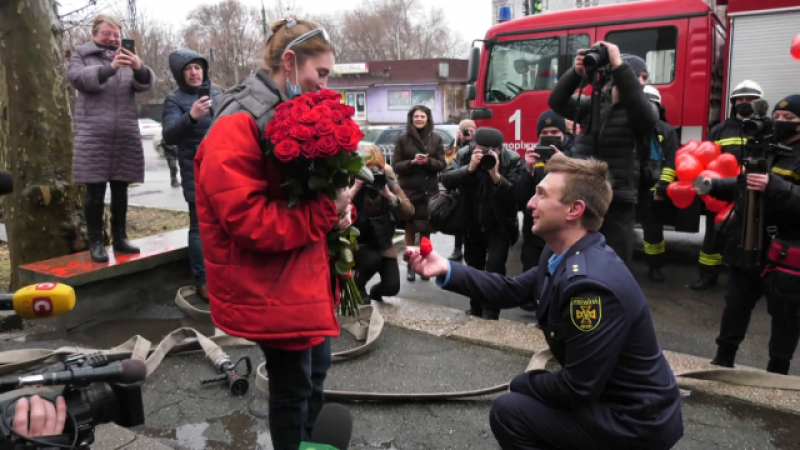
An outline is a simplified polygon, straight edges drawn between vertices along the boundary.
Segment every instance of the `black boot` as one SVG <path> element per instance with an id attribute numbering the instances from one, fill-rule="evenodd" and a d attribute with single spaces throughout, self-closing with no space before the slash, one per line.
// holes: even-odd
<path id="1" fill-rule="evenodd" d="M 768 372 L 785 375 L 788 375 L 789 370 L 790 366 L 790 360 L 780 359 L 775 359 L 771 358 L 768 363 L 766 370 Z"/>
<path id="2" fill-rule="evenodd" d="M 178 173 L 178 164 L 177 160 L 173 157 L 167 155 L 167 161 L 169 168 L 170 172 L 171 184 L 172 187 L 177 187 L 181 185 L 181 184 L 177 177 Z"/>
<path id="3" fill-rule="evenodd" d="M 84 204 L 84 209 L 87 231 L 87 235 L 91 259 L 96 262 L 107 262 L 108 258 L 103 239 L 103 225 L 104 203 L 105 191 L 106 187 L 105 183 L 94 183 L 86 185 L 86 194 Z"/>
<path id="4" fill-rule="evenodd" d="M 690 284 L 690 289 L 694 291 L 703 291 L 711 288 L 717 285 L 718 281 L 716 276 L 703 276 L 691 285 Z"/>
<path id="5" fill-rule="evenodd" d="M 115 252 L 126 253 L 139 253 L 140 249 L 132 245 L 127 236 L 126 228 L 127 203 L 128 199 L 127 192 L 128 184 L 116 181 L 111 181 L 111 224 L 113 240 L 113 248 Z"/>
<path id="6" fill-rule="evenodd" d="M 736 350 L 732 350 L 727 348 L 718 347 L 716 355 L 710 364 L 723 367 L 733 368 L 736 354 Z"/>
<path id="7" fill-rule="evenodd" d="M 416 275 L 412 268 L 411 267 L 409 262 L 407 265 L 407 280 L 410 282 L 414 282 L 416 278 Z"/>

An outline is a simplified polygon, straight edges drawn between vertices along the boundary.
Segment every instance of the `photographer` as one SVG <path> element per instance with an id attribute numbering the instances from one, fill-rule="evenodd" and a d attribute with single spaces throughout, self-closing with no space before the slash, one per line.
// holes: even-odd
<path id="1" fill-rule="evenodd" d="M 656 112 L 645 97 L 642 87 L 646 84 L 648 75 L 646 63 L 641 58 L 631 55 L 621 56 L 618 46 L 605 42 L 599 42 L 589 50 L 579 50 L 573 67 L 564 74 L 550 95 L 549 105 L 559 115 L 582 124 L 588 124 L 577 139 L 572 151 L 572 157 L 584 159 L 591 157 L 607 162 L 612 176 L 613 199 L 600 231 L 606 238 L 607 242 L 627 264 L 631 261 L 635 236 L 634 231 L 635 211 L 640 183 L 640 167 L 649 150 L 637 145 L 644 137 L 651 136 L 658 118 Z M 579 103 L 572 95 L 586 80 L 598 75 L 603 79 L 610 77 L 603 90 L 598 124 L 585 119 L 592 113 L 591 98 L 582 98 Z M 586 54 L 592 70 L 588 72 L 583 62 Z"/>
<path id="2" fill-rule="evenodd" d="M 773 112 L 775 141 L 784 147 L 767 149 L 765 173 L 740 174 L 740 180 L 728 179 L 712 182 L 707 179 L 702 182 L 711 186 L 710 195 L 721 200 L 736 201 L 733 211 L 728 219 L 723 223 L 726 240 L 724 256 L 725 262 L 730 268 L 719 335 L 716 340 L 718 347 L 716 356 L 711 363 L 719 366 L 733 367 L 736 353 L 745 336 L 754 307 L 763 294 L 767 300 L 767 310 L 772 318 L 767 371 L 787 375 L 800 335 L 800 301 L 796 298 L 800 280 L 795 269 L 778 273 L 787 277 L 780 280 L 767 278 L 775 265 L 748 264 L 742 244 L 742 232 L 745 225 L 745 198 L 751 192 L 760 192 L 764 220 L 757 221 L 765 239 L 758 248 L 769 248 L 769 238 L 789 243 L 800 240 L 800 139 L 800 95 L 791 95 L 778 103 Z M 773 257 L 772 252 L 763 251 L 758 260 L 766 262 Z M 788 247 L 784 250 L 795 252 L 794 247 Z M 777 284 L 777 280 L 788 284 Z"/>
<path id="3" fill-rule="evenodd" d="M 451 166 L 441 174 L 441 182 L 447 190 L 459 190 L 461 199 L 466 205 L 467 223 L 464 239 L 465 261 L 468 266 L 504 275 L 506 271 L 506 263 L 510 247 L 516 242 L 519 236 L 519 227 L 514 192 L 514 186 L 522 168 L 519 154 L 503 148 L 503 136 L 497 129 L 482 127 L 477 130 L 474 137 L 476 144 L 474 150 L 467 147 L 460 150 Z M 483 298 L 477 295 L 470 298 L 470 307 L 467 314 L 492 320 L 499 319 L 499 309 L 485 307 Z"/>
<path id="4" fill-rule="evenodd" d="M 734 88 L 730 95 L 731 109 L 731 117 L 713 127 L 708 134 L 708 140 L 713 141 L 720 145 L 722 153 L 732 153 L 741 162 L 744 142 L 741 131 L 743 120 L 748 119 L 755 113 L 753 103 L 763 97 L 763 91 L 758 84 L 750 80 L 745 80 Z M 714 221 L 716 214 L 707 210 L 705 233 L 698 261 L 699 279 L 689 286 L 691 290 L 702 291 L 717 285 L 718 276 L 722 269 L 722 257 L 721 253 L 725 245 L 725 236 L 718 236 Z"/>
<path id="5" fill-rule="evenodd" d="M 450 150 L 446 151 L 445 157 L 447 168 L 454 161 L 457 154 L 460 149 L 467 147 L 472 151 L 475 147 L 475 143 L 473 138 L 476 130 L 476 125 L 474 121 L 466 119 L 460 122 L 458 134 Z M 463 257 L 462 249 L 463 245 L 463 235 L 456 235 L 454 239 L 454 252 L 447 258 L 454 261 L 461 261 Z"/>
<path id="6" fill-rule="evenodd" d="M 654 133 L 648 141 L 651 145 L 650 153 L 645 172 L 648 178 L 643 183 L 640 192 L 638 205 L 643 233 L 645 259 L 649 268 L 648 276 L 652 281 L 663 282 L 665 278 L 661 271 L 664 264 L 666 245 L 663 231 L 664 225 L 663 220 L 667 186 L 675 180 L 675 155 L 680 145 L 675 129 L 666 120 L 666 112 L 661 102 L 660 92 L 654 86 L 648 85 L 643 88 L 648 99 L 659 112 L 659 119 L 655 127 Z"/>
<path id="7" fill-rule="evenodd" d="M 359 213 L 355 225 L 360 232 L 358 239 L 358 250 L 354 256 L 356 262 L 354 279 L 365 304 L 369 304 L 371 299 L 379 302 L 383 301 L 383 296 L 395 296 L 400 291 L 400 275 L 397 257 L 397 251 L 392 241 L 396 229 L 395 218 L 406 220 L 414 216 L 414 207 L 396 181 L 391 166 L 386 166 L 384 156 L 377 147 L 373 146 L 365 150 L 366 166 L 373 172 L 374 182 L 366 186 L 362 180 L 356 180 L 350 190 L 350 196 L 356 209 Z M 366 285 L 376 273 L 380 275 L 380 283 L 374 284 L 367 295 Z"/>

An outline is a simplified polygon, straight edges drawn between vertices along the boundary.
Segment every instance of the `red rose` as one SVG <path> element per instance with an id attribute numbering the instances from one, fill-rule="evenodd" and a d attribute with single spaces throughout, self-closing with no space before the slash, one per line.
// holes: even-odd
<path id="1" fill-rule="evenodd" d="M 270 138 L 278 128 L 279 122 L 275 120 L 271 120 L 265 129 L 265 137 Z"/>
<path id="2" fill-rule="evenodd" d="M 347 118 L 352 117 L 355 113 L 355 109 L 351 106 L 344 104 L 340 104 L 338 109 L 344 113 Z"/>
<path id="3" fill-rule="evenodd" d="M 289 133 L 290 137 L 299 141 L 305 141 L 311 139 L 314 133 L 314 129 L 308 126 L 304 125 L 295 125 L 289 129 Z"/>
<path id="4" fill-rule="evenodd" d="M 274 151 L 275 156 L 282 162 L 287 162 L 298 157 L 300 154 L 300 145 L 295 141 L 291 139 L 285 139 L 276 145 Z"/>
<path id="5" fill-rule="evenodd" d="M 279 128 L 284 128 L 288 130 L 295 126 L 300 125 L 300 123 L 297 118 L 298 117 L 292 116 L 291 114 L 279 123 Z"/>
<path id="6" fill-rule="evenodd" d="M 315 140 L 309 139 L 301 144 L 300 149 L 302 156 L 308 159 L 312 159 L 319 156 L 317 145 Z"/>
<path id="7" fill-rule="evenodd" d="M 316 123 L 316 122 L 320 120 L 321 116 L 320 112 L 316 109 L 312 109 L 298 117 L 298 121 L 303 124 L 312 125 Z"/>
<path id="8" fill-rule="evenodd" d="M 315 125 L 315 129 L 318 135 L 323 136 L 331 134 L 334 132 L 335 124 L 330 118 L 326 117 L 322 117 Z"/>
<path id="9" fill-rule="evenodd" d="M 336 100 L 326 99 L 319 104 L 323 105 L 335 110 L 338 106 L 342 104 L 340 100 Z"/>
<path id="10" fill-rule="evenodd" d="M 289 117 L 291 113 L 289 109 L 277 110 L 276 108 L 276 111 L 271 122 L 269 123 L 276 122 L 274 121 L 280 122 L 285 120 Z"/>
<path id="11" fill-rule="evenodd" d="M 324 98 L 321 93 L 314 92 L 310 92 L 306 94 L 305 94 L 308 98 L 308 99 L 311 103 L 316 104 L 323 100 Z"/>
<path id="12" fill-rule="evenodd" d="M 335 123 L 340 123 L 346 118 L 345 114 L 341 111 L 336 109 L 333 109 L 330 114 L 329 116 L 331 120 Z"/>
<path id="13" fill-rule="evenodd" d="M 338 104 L 342 96 L 337 92 L 332 90 L 330 90 L 324 89 L 326 90 L 321 90 L 319 93 L 320 97 L 326 100 L 336 100 Z"/>
<path id="14" fill-rule="evenodd" d="M 288 102 L 283 102 L 277 105 L 275 109 L 276 112 L 285 111 L 292 109 L 290 108 L 294 106 L 293 102 L 286 101 Z"/>
<path id="15" fill-rule="evenodd" d="M 336 126 L 334 133 L 336 140 L 340 146 L 349 151 L 353 151 L 357 149 L 360 136 L 356 133 L 352 127 L 346 125 Z"/>
<path id="16" fill-rule="evenodd" d="M 327 116 L 332 112 L 331 108 L 325 105 L 319 105 L 315 106 L 314 110 L 319 112 L 319 114 L 323 117 Z"/>
<path id="17" fill-rule="evenodd" d="M 304 113 L 309 112 L 311 108 L 307 105 L 303 103 L 297 103 L 292 107 L 291 112 L 291 116 L 295 118 L 297 118 L 301 117 Z"/>
<path id="18" fill-rule="evenodd" d="M 316 141 L 316 146 L 319 152 L 319 157 L 330 157 L 335 155 L 340 151 L 341 146 L 336 138 L 331 133 L 322 137 Z"/>
<path id="19" fill-rule="evenodd" d="M 277 127 L 270 137 L 270 141 L 274 143 L 279 143 L 289 138 L 289 128 Z"/>

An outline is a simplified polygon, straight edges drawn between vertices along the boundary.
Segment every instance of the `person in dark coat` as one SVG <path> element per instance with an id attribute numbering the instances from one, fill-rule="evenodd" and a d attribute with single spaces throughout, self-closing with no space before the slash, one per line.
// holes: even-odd
<path id="1" fill-rule="evenodd" d="M 421 105 L 412 107 L 408 114 L 406 132 L 399 136 L 395 145 L 394 154 L 392 158 L 392 166 L 397 177 L 401 188 L 410 199 L 415 209 L 414 217 L 405 222 L 405 246 L 415 246 L 417 233 L 424 237 L 429 237 L 431 233 L 428 211 L 428 199 L 439 191 L 438 174 L 446 168 L 444 145 L 442 139 L 439 135 L 433 132 L 434 125 L 431 110 Z M 415 281 L 415 273 L 408 268 L 407 273 L 407 281 Z"/>
<path id="2" fill-rule="evenodd" d="M 528 205 L 534 216 L 533 232 L 543 237 L 547 245 L 538 266 L 514 278 L 486 272 L 449 261 L 434 251 L 424 258 L 417 249 L 411 250 L 410 263 L 418 273 L 436 278 L 437 286 L 465 296 L 479 293 L 498 308 L 513 308 L 537 298 L 537 319 L 550 350 L 562 369 L 554 372 L 535 370 L 518 375 L 510 381 L 509 392 L 495 399 L 489 417 L 492 432 L 503 450 L 564 449 L 637 449 L 668 450 L 683 436 L 680 392 L 674 375 L 659 345 L 646 298 L 626 265 L 606 243 L 603 235 L 597 232 L 612 200 L 612 188 L 608 180 L 608 164 L 592 159 L 579 161 L 556 153 L 547 164 L 547 173 Z"/>
<path id="3" fill-rule="evenodd" d="M 178 155 L 184 198 L 188 204 L 189 218 L 188 244 L 191 268 L 199 297 L 208 300 L 208 293 L 195 199 L 194 159 L 198 146 L 208 131 L 213 121 L 214 105 L 218 104 L 222 92 L 210 82 L 207 60 L 194 50 L 178 49 L 169 55 L 170 68 L 178 87 L 165 98 L 163 112 L 163 137 L 166 144 L 178 146 Z M 199 87 L 208 89 L 210 96 L 199 96 L 198 91 Z"/>
<path id="4" fill-rule="evenodd" d="M 76 48 L 70 59 L 67 74 L 68 81 L 77 91 L 74 116 L 74 139 L 73 182 L 86 185 L 85 216 L 91 257 L 94 262 L 105 262 L 109 260 L 102 236 L 106 186 L 111 185 L 111 227 L 114 251 L 121 253 L 138 253 L 139 249 L 131 244 L 126 234 L 126 221 L 129 184 L 144 182 L 144 156 L 138 117 L 135 94 L 151 89 L 156 81 L 155 73 L 140 60 L 136 54 L 120 47 L 122 28 L 118 20 L 102 14 L 93 18 L 92 41 Z"/>
<path id="5" fill-rule="evenodd" d="M 462 148 L 467 147 L 474 150 L 475 144 L 473 137 L 477 128 L 475 122 L 469 119 L 465 119 L 460 122 L 457 136 L 451 148 L 446 150 L 446 166 L 449 167 L 455 159 L 458 153 Z M 464 237 L 462 234 L 454 236 L 454 251 L 448 258 L 455 261 L 461 261 L 463 258 L 462 250 Z"/>
<path id="6" fill-rule="evenodd" d="M 583 158 L 594 157 L 607 162 L 613 179 L 614 197 L 601 231 L 608 243 L 628 265 L 631 261 L 636 237 L 634 232 L 635 212 L 640 186 L 640 165 L 650 151 L 641 146 L 642 138 L 651 136 L 658 118 L 657 113 L 644 95 L 643 88 L 647 81 L 648 73 L 645 61 L 634 55 L 621 55 L 618 46 L 607 42 L 600 42 L 607 47 L 610 60 L 610 83 L 606 88 L 601 105 L 600 123 L 585 126 L 572 149 L 572 157 Z M 559 115 L 582 124 L 590 122 L 591 108 L 591 98 L 583 97 L 579 105 L 573 95 L 583 81 L 586 73 L 583 64 L 584 50 L 579 50 L 573 68 L 569 69 L 559 81 L 549 97 L 549 105 Z M 596 130 L 600 134 L 596 146 L 594 137 Z"/>
<path id="7" fill-rule="evenodd" d="M 458 190 L 460 196 L 459 201 L 466 203 L 466 227 L 464 237 L 464 257 L 466 264 L 472 267 L 502 274 L 506 274 L 506 264 L 509 251 L 519 237 L 519 224 L 514 192 L 514 186 L 523 169 L 519 154 L 502 147 L 502 135 L 497 129 L 482 127 L 476 131 L 474 139 L 476 143 L 474 150 L 467 147 L 461 149 L 453 162 L 441 176 L 442 183 L 447 190 Z M 500 310 L 487 303 L 477 293 L 470 298 L 470 308 L 466 314 L 491 320 L 499 320 Z M 490 155 L 494 156 L 496 161 L 492 168 L 481 167 L 481 159 Z M 491 147 L 484 144 L 492 134 L 499 138 L 494 141 L 499 145 Z"/>

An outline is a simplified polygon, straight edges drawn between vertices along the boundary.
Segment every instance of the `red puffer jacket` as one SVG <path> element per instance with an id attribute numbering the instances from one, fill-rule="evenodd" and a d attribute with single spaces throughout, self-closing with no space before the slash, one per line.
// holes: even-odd
<path id="1" fill-rule="evenodd" d="M 211 315 L 215 325 L 228 334 L 287 350 L 303 350 L 321 343 L 324 337 L 339 336 L 339 326 L 335 315 L 326 237 L 338 222 L 335 203 L 324 196 L 312 201 L 300 202 L 292 209 L 287 208 L 288 194 L 280 187 L 285 178 L 280 163 L 263 155 L 256 123 L 248 113 L 241 112 L 219 118 L 199 147 L 195 160 L 196 188 L 196 203 L 210 297 Z"/>

